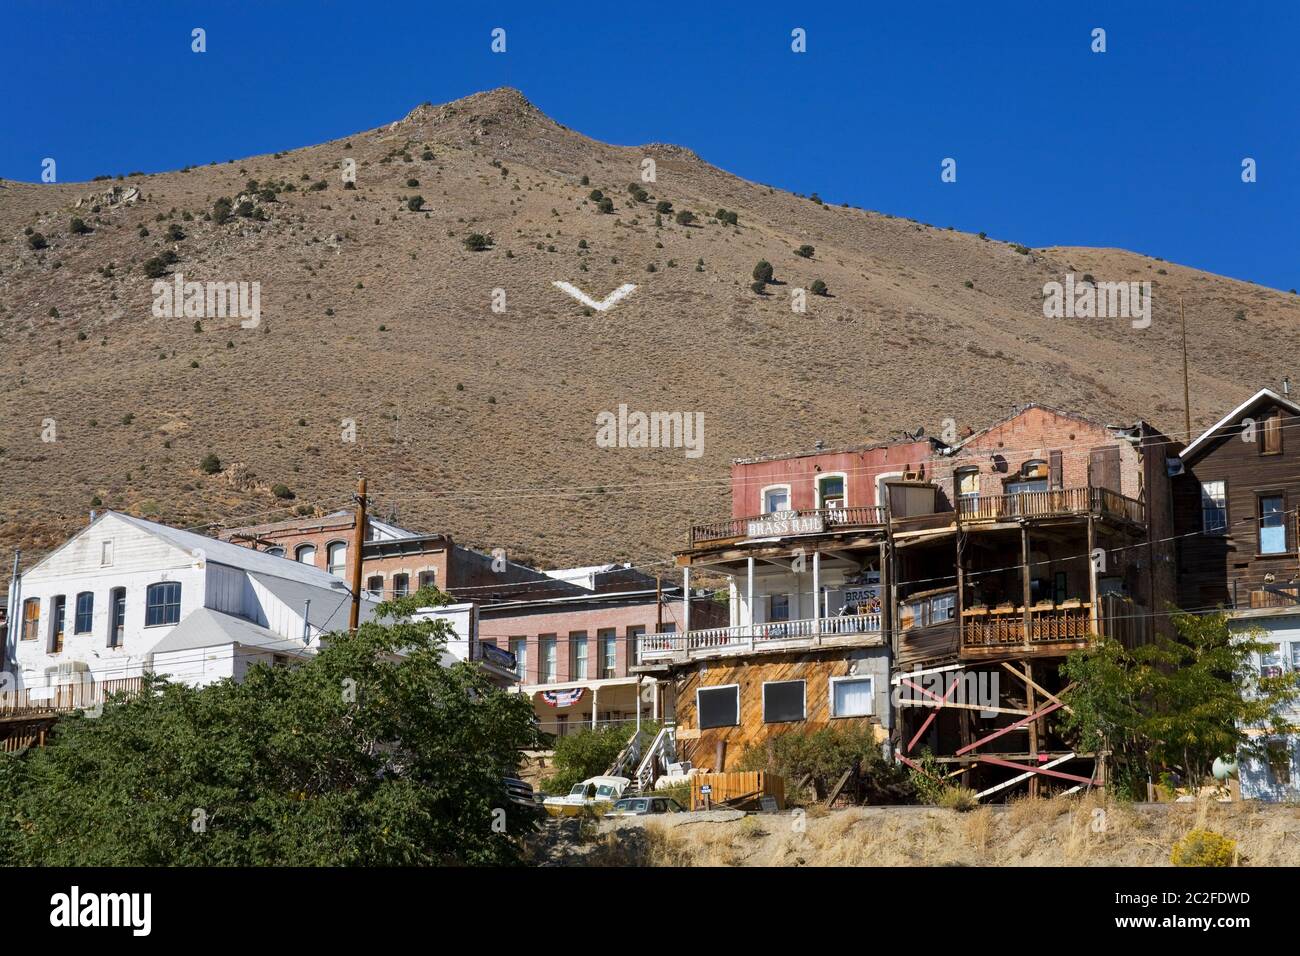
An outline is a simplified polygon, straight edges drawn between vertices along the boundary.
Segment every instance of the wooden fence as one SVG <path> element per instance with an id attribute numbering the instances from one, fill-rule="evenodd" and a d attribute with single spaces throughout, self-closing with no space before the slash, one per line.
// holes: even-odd
<path id="1" fill-rule="evenodd" d="M 740 801 L 742 809 L 760 809 L 760 797 L 770 796 L 775 798 L 778 809 L 785 809 L 784 778 L 764 771 L 698 774 L 691 777 L 691 810 L 697 810 L 705 808 L 703 787 L 707 785 L 712 789 L 708 795 L 710 804 L 715 807 L 732 800 Z"/>

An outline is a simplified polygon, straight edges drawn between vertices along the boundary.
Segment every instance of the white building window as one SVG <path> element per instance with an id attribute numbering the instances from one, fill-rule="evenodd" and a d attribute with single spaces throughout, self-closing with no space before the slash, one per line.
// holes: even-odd
<path id="1" fill-rule="evenodd" d="M 846 501 L 846 477 L 842 474 L 830 474 L 821 476 L 817 480 L 817 500 L 819 509 L 841 509 L 845 507 Z"/>
<path id="2" fill-rule="evenodd" d="M 739 685 L 733 684 L 698 689 L 696 703 L 699 729 L 705 729 L 739 725 Z"/>
<path id="3" fill-rule="evenodd" d="M 980 477 L 978 468 L 961 468 L 955 472 L 955 481 L 957 496 L 964 499 L 977 499 L 979 495 Z"/>
<path id="4" fill-rule="evenodd" d="M 572 652 L 573 678 L 584 680 L 589 678 L 588 655 L 588 640 L 586 632 L 574 632 L 569 635 Z"/>
<path id="5" fill-rule="evenodd" d="M 277 547 L 268 548 L 265 553 L 270 556 L 283 557 L 285 556 L 285 551 L 283 547 Z"/>
<path id="6" fill-rule="evenodd" d="M 347 564 L 347 546 L 345 542 L 332 542 L 327 547 L 327 569 L 330 573 L 342 578 L 346 576 Z"/>
<path id="7" fill-rule="evenodd" d="M 806 680 L 791 680 L 789 681 L 764 682 L 762 686 L 763 700 L 763 723 L 795 722 L 804 720 L 806 716 Z"/>
<path id="8" fill-rule="evenodd" d="M 830 682 L 830 705 L 832 718 L 870 716 L 874 709 L 874 681 L 872 677 L 831 677 Z"/>
<path id="9" fill-rule="evenodd" d="M 557 643 L 555 635 L 541 636 L 539 643 L 540 664 L 539 683 L 554 683 L 557 679 Z"/>
<path id="10" fill-rule="evenodd" d="M 311 565 L 315 564 L 316 547 L 312 545 L 300 545 L 295 552 L 295 559 L 300 563 Z"/>
<path id="11" fill-rule="evenodd" d="M 526 680 L 527 670 L 527 637 L 513 637 L 509 639 L 510 650 L 514 654 L 516 662 L 516 677 L 522 682 Z"/>
<path id="12" fill-rule="evenodd" d="M 1279 677 L 1283 674 L 1281 647 L 1280 643 L 1271 643 L 1266 645 L 1266 649 L 1260 653 L 1260 674 L 1264 677 Z"/>
<path id="13" fill-rule="evenodd" d="M 111 566 L 113 562 L 113 540 L 106 540 L 101 543 L 101 566 Z"/>
<path id="14" fill-rule="evenodd" d="M 769 514 L 790 510 L 790 489 L 788 485 L 782 485 L 764 489 L 762 493 L 762 513 Z"/>

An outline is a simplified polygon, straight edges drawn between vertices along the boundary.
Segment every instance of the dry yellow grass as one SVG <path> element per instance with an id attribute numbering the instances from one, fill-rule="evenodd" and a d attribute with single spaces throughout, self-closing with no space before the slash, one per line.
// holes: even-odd
<path id="1" fill-rule="evenodd" d="M 571 864 L 671 866 L 1168 866 L 1172 845 L 1192 830 L 1208 828 L 1238 842 L 1238 865 L 1300 866 L 1300 807 L 1249 803 L 1125 804 L 1094 793 L 1067 798 L 1015 801 L 1005 806 L 985 806 L 967 814 L 927 807 L 866 807 L 835 811 L 822 816 L 768 815 L 727 822 L 668 823 L 659 819 L 601 834 L 594 843 L 566 856 Z"/>

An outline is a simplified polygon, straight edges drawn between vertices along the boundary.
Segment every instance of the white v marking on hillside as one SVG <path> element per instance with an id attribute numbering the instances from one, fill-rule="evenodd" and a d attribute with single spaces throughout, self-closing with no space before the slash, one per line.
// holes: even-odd
<path id="1" fill-rule="evenodd" d="M 597 311 L 605 312 L 636 290 L 637 285 L 629 283 L 625 283 L 612 292 L 603 300 L 597 301 L 570 283 L 562 281 L 554 281 L 552 285 L 576 299 L 584 305 Z"/>

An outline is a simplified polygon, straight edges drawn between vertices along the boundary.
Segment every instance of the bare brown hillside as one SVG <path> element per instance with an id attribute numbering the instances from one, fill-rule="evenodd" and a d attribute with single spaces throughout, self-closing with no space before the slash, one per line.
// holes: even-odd
<path id="1" fill-rule="evenodd" d="M 1262 384 L 1277 384 L 1300 346 L 1300 298 L 1114 249 L 1028 249 L 859 209 L 829 206 L 730 176 L 679 146 L 605 146 L 549 120 L 514 90 L 500 89 L 441 106 L 421 106 L 393 125 L 303 149 L 161 174 L 65 185 L 0 183 L 0 544 L 42 549 L 84 521 L 93 501 L 185 525 L 263 515 L 282 505 L 269 488 L 283 482 L 297 495 L 289 506 L 332 507 L 346 501 L 357 472 L 368 474 L 382 514 L 394 506 L 402 522 L 551 563 L 660 558 L 682 543 L 688 519 L 728 511 L 727 466 L 734 456 L 890 437 L 921 424 L 934 434 L 945 417 L 976 425 L 1032 399 L 1117 420 L 1146 417 L 1170 433 L 1182 430 L 1177 296 L 1187 298 L 1195 423 L 1206 424 Z M 155 318 L 144 262 L 170 248 L 188 281 L 260 281 L 262 327 L 244 330 L 236 319 Z M 1067 272 L 1154 283 L 1154 325 L 1138 332 L 1125 320 L 1044 319 L 1041 287 Z M 705 453 L 597 448 L 594 415 L 624 402 L 633 409 L 705 412 Z M 640 288 L 608 313 L 590 313 L 550 284 L 568 280 L 599 300 L 626 281 Z M 770 259 L 781 282 L 762 298 L 748 288 L 756 260 Z M 248 194 L 254 216 L 212 221 L 214 201 Z M 806 314 L 791 313 L 790 289 L 825 281 L 830 296 L 810 296 Z M 628 194 L 647 155 L 658 164 L 645 204 Z M 246 467 L 206 476 L 197 466 L 207 452 Z M 698 215 L 689 227 L 654 212 L 659 199 Z M 472 232 L 491 235 L 493 248 L 473 253 L 463 243 Z M 341 188 L 340 163 L 356 160 L 356 190 Z M 610 215 L 587 197 L 597 187 L 615 201 Z M 356 420 L 357 442 L 340 441 L 343 419 Z M 492 312 L 493 289 L 505 290 L 507 312 Z M 717 221 L 719 207 L 738 213 L 736 227 Z M 37 251 L 24 230 L 42 233 L 49 247 Z M 58 440 L 41 441 L 50 418 Z M 73 234 L 74 215 L 93 231 Z"/>

